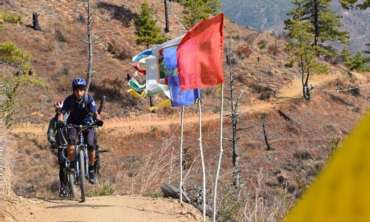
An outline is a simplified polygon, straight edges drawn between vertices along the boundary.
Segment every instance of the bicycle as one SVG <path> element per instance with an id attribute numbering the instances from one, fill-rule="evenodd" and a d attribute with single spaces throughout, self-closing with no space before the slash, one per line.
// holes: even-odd
<path id="1" fill-rule="evenodd" d="M 59 146 L 60 152 L 58 152 L 61 157 L 63 161 L 63 171 L 65 178 L 67 182 L 67 187 L 65 187 L 67 195 L 72 198 L 75 198 L 77 194 L 77 187 L 81 188 L 80 189 L 80 194 L 81 202 L 85 202 L 85 179 L 89 179 L 88 171 L 89 172 L 88 148 L 85 142 L 84 133 L 87 129 L 100 127 L 96 123 L 89 125 L 81 125 L 69 124 L 61 129 L 65 132 L 70 128 L 76 128 L 78 133 L 79 140 L 77 145 L 75 145 L 75 160 L 71 162 L 68 158 L 66 153 L 67 147 L 66 143 Z M 99 154 L 97 154 L 97 160 L 96 165 L 98 166 L 96 170 L 99 170 L 100 162 Z M 62 133 L 63 140 L 66 141 L 64 133 Z M 99 153 L 98 149 L 96 152 Z"/>

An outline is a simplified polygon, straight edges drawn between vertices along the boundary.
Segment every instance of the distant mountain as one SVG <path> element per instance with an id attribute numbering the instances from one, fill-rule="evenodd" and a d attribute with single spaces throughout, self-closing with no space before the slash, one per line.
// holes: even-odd
<path id="1" fill-rule="evenodd" d="M 271 30 L 281 32 L 283 29 L 283 22 L 286 18 L 287 12 L 291 9 L 292 5 L 289 0 L 220 0 L 223 4 L 223 11 L 230 19 L 239 24 L 245 26 L 252 27 L 259 31 Z M 349 32 L 351 36 L 350 49 L 354 51 L 358 51 L 365 48 L 365 44 L 370 41 L 370 9 L 364 11 L 354 10 L 343 10 L 338 2 L 334 0 L 333 7 L 343 18 L 344 29 Z"/>

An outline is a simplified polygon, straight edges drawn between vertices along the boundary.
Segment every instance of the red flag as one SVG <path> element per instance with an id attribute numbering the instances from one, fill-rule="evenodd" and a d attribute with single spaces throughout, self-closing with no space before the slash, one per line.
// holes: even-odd
<path id="1" fill-rule="evenodd" d="M 180 81 L 180 87 L 183 89 L 188 89 L 205 88 L 217 85 L 223 83 L 224 79 L 223 67 L 224 51 L 224 14 L 219 14 L 217 16 L 201 21 L 188 32 L 186 34 L 177 48 L 177 62 Z"/>

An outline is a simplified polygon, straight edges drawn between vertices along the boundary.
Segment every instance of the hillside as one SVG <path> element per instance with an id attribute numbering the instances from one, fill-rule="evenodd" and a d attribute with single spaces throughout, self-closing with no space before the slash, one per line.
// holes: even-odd
<path id="1" fill-rule="evenodd" d="M 24 20 L 24 25 L 4 24 L 0 36 L 0 41 L 12 41 L 32 56 L 32 65 L 34 72 L 46 82 L 47 87 L 23 90 L 26 96 L 20 98 L 18 110 L 23 110 L 16 113 L 17 122 L 40 122 L 48 120 L 52 114 L 52 104 L 70 93 L 70 81 L 77 75 L 83 76 L 87 66 L 87 47 L 84 41 L 86 38 L 85 33 L 84 4 L 78 1 L 10 1 L 0 7 L 21 14 Z M 133 20 L 137 14 L 138 4 L 131 1 L 99 1 L 96 10 L 96 19 L 95 23 L 96 37 L 94 66 L 95 70 L 94 82 L 92 93 L 98 98 L 105 94 L 109 102 L 106 108 L 108 110 L 107 117 L 120 116 L 127 116 L 147 112 L 148 101 L 139 101 L 134 99 L 126 93 L 127 89 L 126 75 L 135 72 L 130 64 L 131 57 L 145 48 L 135 43 L 135 28 Z M 282 84 L 287 82 L 294 77 L 295 69 L 285 67 L 288 56 L 284 51 L 282 40 L 277 40 L 272 36 L 241 28 L 228 21 L 226 27 L 227 38 L 232 39 L 230 47 L 239 54 L 236 69 L 240 83 L 250 95 L 246 100 L 252 102 L 261 97 L 261 89 L 266 89 L 268 94 L 273 94 Z M 171 3 L 171 20 L 172 28 L 169 37 L 179 36 L 184 33 L 184 27 L 180 24 L 182 8 L 178 3 Z M 38 33 L 29 27 L 33 11 L 40 13 L 40 21 L 43 31 Z M 158 24 L 163 26 L 163 12 L 158 0 L 152 4 L 158 19 Z M 211 97 L 206 102 L 206 110 L 214 110 L 215 100 Z M 279 55 L 271 55 L 267 50 L 276 45 Z M 113 51 L 108 49 L 109 44 L 113 46 Z M 260 47 L 261 42 L 264 46 Z"/>
<path id="2" fill-rule="evenodd" d="M 153 113 L 148 112 L 148 101 L 137 101 L 127 94 L 126 74 L 134 72 L 130 64 L 132 55 L 145 48 L 136 44 L 134 19 L 143 0 L 99 0 L 95 12 L 95 27 L 96 32 L 94 85 L 91 93 L 97 98 L 107 95 L 107 104 L 103 114 L 105 126 L 98 130 L 99 143 L 103 150 L 101 175 L 97 186 L 87 185 L 89 197 L 85 206 L 58 199 L 58 162 L 46 139 L 47 122 L 53 115 L 52 103 L 70 94 L 70 81 L 78 74 L 84 73 L 86 69 L 86 56 L 84 6 L 79 0 L 8 0 L 0 4 L 0 10 L 10 10 L 23 16 L 24 24 L 4 24 L 0 32 L 0 42 L 12 41 L 31 55 L 33 72 L 48 84 L 44 87 L 27 87 L 17 98 L 18 105 L 14 124 L 8 131 L 7 140 L 13 142 L 7 146 L 9 158 L 9 167 L 12 172 L 10 184 L 13 193 L 26 199 L 9 206 L 15 208 L 14 212 L 37 213 L 32 218 L 39 222 L 50 214 L 56 217 L 83 209 L 90 213 L 92 208 L 103 215 L 115 215 L 120 210 L 135 215 L 143 215 L 142 208 L 160 217 L 190 221 L 188 211 L 174 203 L 160 198 L 160 185 L 165 182 L 178 187 L 179 179 L 179 137 L 180 131 L 178 110 L 172 108 Z M 225 156 L 222 168 L 219 205 L 221 222 L 231 218 L 238 220 L 260 216 L 260 221 L 279 221 L 320 171 L 338 144 L 350 131 L 367 108 L 370 95 L 368 74 L 350 73 L 340 65 L 335 66 L 328 64 L 328 74 L 315 74 L 310 82 L 314 88 L 311 101 L 303 101 L 301 94 L 301 85 L 297 68 L 289 66 L 290 56 L 285 49 L 285 40 L 272 35 L 241 27 L 227 20 L 225 29 L 226 37 L 226 47 L 230 48 L 236 64 L 232 67 L 226 67 L 226 97 L 229 96 L 228 78 L 230 72 L 235 73 L 237 93 L 244 92 L 240 101 L 239 140 L 241 170 L 243 187 L 237 194 L 230 184 L 232 175 L 230 103 L 226 100 L 225 135 Z M 207 166 L 209 202 L 211 203 L 213 180 L 218 152 L 219 104 L 220 90 L 216 88 L 204 90 L 204 145 Z M 198 118 L 195 106 L 187 108 L 185 116 L 185 189 L 193 199 L 198 201 L 201 179 L 201 171 L 198 150 Z M 172 1 L 170 5 L 171 32 L 168 37 L 175 37 L 186 31 L 181 24 L 182 6 Z M 162 0 L 152 0 L 150 5 L 154 10 L 159 25 L 163 28 L 163 17 Z M 37 32 L 30 28 L 32 12 L 39 12 L 43 31 Z M 6 64 L 0 64 L 0 72 L 9 75 L 12 70 Z M 90 219 L 73 214 L 65 220 L 78 221 Z M 263 125 L 272 149 L 267 151 Z M 139 204 L 135 202 L 137 195 L 146 197 Z M 125 200 L 128 205 L 122 205 Z"/>
<path id="3" fill-rule="evenodd" d="M 259 31 L 275 31 L 279 33 L 283 30 L 283 23 L 286 18 L 286 15 L 292 6 L 289 0 L 280 0 L 276 1 L 266 0 L 259 1 L 243 0 L 222 0 L 224 13 L 233 21 L 241 25 L 251 27 Z M 356 51 L 365 49 L 365 44 L 370 41 L 370 30 L 369 26 L 370 18 L 370 8 L 364 11 L 358 10 L 344 10 L 340 5 L 338 1 L 333 1 L 333 9 L 338 12 L 339 15 L 343 17 L 344 29 L 350 33 L 351 39 L 349 46 L 351 50 Z"/>

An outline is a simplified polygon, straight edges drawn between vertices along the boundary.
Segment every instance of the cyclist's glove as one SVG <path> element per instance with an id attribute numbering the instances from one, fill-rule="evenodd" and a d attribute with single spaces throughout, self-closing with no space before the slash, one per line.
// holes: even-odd
<path id="1" fill-rule="evenodd" d="M 64 121 L 62 121 L 58 120 L 56 124 L 58 128 L 62 128 L 66 126 L 64 125 L 66 125 Z"/>
<path id="2" fill-rule="evenodd" d="M 96 120 L 96 125 L 100 127 L 102 127 L 104 123 L 102 120 Z"/>

